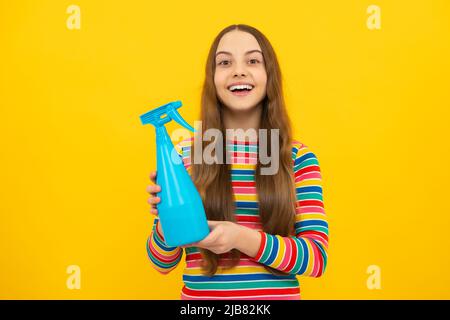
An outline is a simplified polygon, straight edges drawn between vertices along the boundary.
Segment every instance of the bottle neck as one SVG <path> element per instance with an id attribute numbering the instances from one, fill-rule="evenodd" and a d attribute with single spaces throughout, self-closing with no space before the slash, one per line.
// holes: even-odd
<path id="1" fill-rule="evenodd" d="M 156 127 L 156 142 L 159 143 L 166 142 L 169 138 L 167 131 L 164 125 L 161 125 Z"/>

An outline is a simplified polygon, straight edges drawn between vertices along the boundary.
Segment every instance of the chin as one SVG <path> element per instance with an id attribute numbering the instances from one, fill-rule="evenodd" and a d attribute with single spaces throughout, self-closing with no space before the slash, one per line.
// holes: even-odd
<path id="1" fill-rule="evenodd" d="M 237 112 L 242 111 L 249 111 L 257 107 L 260 102 L 256 101 L 241 101 L 243 102 L 235 101 L 225 101 L 223 104 L 231 111 Z"/>
<path id="2" fill-rule="evenodd" d="M 249 111 L 257 107 L 255 106 L 257 105 L 249 104 L 238 105 L 236 104 L 226 104 L 227 108 L 231 110 L 232 111 L 236 112 Z"/>

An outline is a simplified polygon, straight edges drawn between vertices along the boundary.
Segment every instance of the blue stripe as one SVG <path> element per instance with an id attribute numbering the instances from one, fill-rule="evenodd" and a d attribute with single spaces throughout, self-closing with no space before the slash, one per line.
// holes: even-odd
<path id="1" fill-rule="evenodd" d="M 178 264 L 182 257 L 182 254 L 180 254 L 178 258 L 173 262 L 169 264 L 161 262 L 162 261 L 157 260 L 157 259 L 151 252 L 149 247 L 148 240 L 146 246 L 148 256 L 152 262 L 153 263 L 157 266 L 163 269 L 169 269 Z"/>
<path id="2" fill-rule="evenodd" d="M 297 274 L 299 274 L 300 275 L 305 273 L 307 266 L 309 258 L 308 248 L 306 244 L 304 239 L 300 238 L 297 238 L 297 240 L 300 244 L 302 248 L 303 254 L 303 262 Z"/>
<path id="3" fill-rule="evenodd" d="M 163 250 L 169 252 L 174 250 L 177 248 L 176 246 L 174 247 L 167 246 L 159 236 L 157 233 L 156 229 L 156 225 L 155 223 L 154 231 L 153 233 L 155 242 L 158 246 L 159 247 Z"/>
<path id="4" fill-rule="evenodd" d="M 247 174 L 250 175 L 252 175 L 256 172 L 253 170 L 247 170 L 233 169 L 232 171 L 231 169 L 231 174 L 238 174 L 243 175 Z"/>
<path id="5" fill-rule="evenodd" d="M 296 192 L 297 194 L 301 193 L 310 192 L 322 193 L 322 187 L 320 186 L 309 186 L 305 187 L 300 187 L 296 188 Z"/>
<path id="6" fill-rule="evenodd" d="M 299 158 L 295 159 L 295 166 L 299 164 L 303 161 L 308 159 L 312 159 L 317 157 L 311 152 L 309 152 L 305 154 Z"/>
<path id="7" fill-rule="evenodd" d="M 258 208 L 258 203 L 254 202 L 239 202 L 237 201 L 235 202 L 237 207 L 246 208 Z"/>
<path id="8" fill-rule="evenodd" d="M 278 253 L 279 244 L 279 240 L 276 236 L 272 235 L 269 235 L 272 239 L 273 240 L 272 245 L 272 250 L 270 255 L 265 264 L 269 265 L 273 263 Z"/>
<path id="9" fill-rule="evenodd" d="M 326 221 L 322 220 L 305 220 L 303 221 L 302 221 L 295 223 L 295 227 L 297 228 L 298 227 L 317 226 L 317 225 L 321 226 L 328 227 L 328 223 Z"/>

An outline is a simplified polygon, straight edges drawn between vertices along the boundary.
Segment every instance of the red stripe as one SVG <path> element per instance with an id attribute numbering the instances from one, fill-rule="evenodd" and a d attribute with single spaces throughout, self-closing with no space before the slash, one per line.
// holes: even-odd
<path id="1" fill-rule="evenodd" d="M 297 202 L 300 204 L 298 205 L 303 206 L 316 206 L 323 207 L 323 202 L 320 200 L 302 200 Z"/>
<path id="2" fill-rule="evenodd" d="M 236 297 L 258 295 L 273 295 L 292 294 L 296 294 L 300 292 L 299 288 L 286 288 L 264 289 L 259 289 L 237 290 L 226 290 L 222 291 L 204 290 L 192 290 L 188 288 L 184 287 L 183 289 L 184 293 L 193 296 L 205 296 L 228 297 Z"/>
<path id="3" fill-rule="evenodd" d="M 155 227 L 156 232 L 159 237 L 162 241 L 164 244 L 165 242 L 164 236 L 160 233 L 158 229 L 158 225 L 160 224 L 160 220 L 159 219 Z"/>
<path id="4" fill-rule="evenodd" d="M 161 253 L 157 253 L 156 249 L 155 249 L 150 242 L 148 246 L 154 257 L 158 260 L 165 263 L 170 263 L 174 261 L 178 258 L 181 253 L 181 250 L 177 252 L 177 254 L 166 257 L 160 257 Z"/>
<path id="5" fill-rule="evenodd" d="M 328 241 L 328 235 L 326 233 L 318 231 L 311 230 L 307 230 L 302 232 L 301 233 L 300 231 L 299 236 L 316 235 L 319 236 L 323 238 L 327 241 Z"/>
<path id="6" fill-rule="evenodd" d="M 313 246 L 315 249 L 316 257 L 315 257 L 317 262 L 318 260 L 319 264 L 319 270 L 317 275 L 316 276 L 316 277 L 320 277 L 322 275 L 324 263 L 322 254 L 319 248 L 318 248 L 316 243 L 314 241 Z"/>
<path id="7" fill-rule="evenodd" d="M 257 231 L 261 234 L 261 237 L 260 246 L 258 251 L 255 257 L 253 258 L 257 261 L 261 259 L 262 253 L 263 253 L 266 241 L 266 237 L 265 232 L 261 231 Z"/>
<path id="8" fill-rule="evenodd" d="M 231 142 L 235 144 L 242 145 L 255 145 L 258 143 L 254 142 L 245 141 L 235 140 L 227 140 L 227 142 Z"/>
<path id="9" fill-rule="evenodd" d="M 312 166 L 310 166 L 300 169 L 295 172 L 295 177 L 296 177 L 303 174 L 311 172 L 320 172 L 320 167 L 316 165 Z"/>
<path id="10" fill-rule="evenodd" d="M 258 216 L 246 216 L 236 215 L 236 218 L 237 222 L 260 222 L 260 217 Z"/>
<path id="11" fill-rule="evenodd" d="M 257 158 L 254 156 L 250 156 L 252 153 L 244 151 L 238 151 L 236 152 L 232 152 L 232 155 L 235 157 L 239 157 L 243 158 L 241 157 L 248 158 Z M 255 153 L 254 153 L 255 155 L 257 154 Z"/>
<path id="12" fill-rule="evenodd" d="M 288 265 L 285 269 L 285 271 L 290 272 L 294 267 L 297 262 L 297 249 L 296 242 L 293 238 L 289 237 L 288 236 L 288 241 L 291 241 L 292 251 L 291 249 L 292 254 L 291 259 Z"/>
<path id="13" fill-rule="evenodd" d="M 191 253 L 186 255 L 186 261 L 198 260 L 202 259 L 202 257 L 200 253 Z"/>
<path id="14" fill-rule="evenodd" d="M 186 261 L 199 260 L 203 259 L 201 253 L 190 253 L 186 255 Z M 241 260 L 242 259 L 248 259 L 251 258 L 247 255 L 243 253 L 240 253 Z M 230 257 L 229 253 L 225 253 L 221 255 L 221 258 L 225 259 L 230 258 Z"/>
<path id="15" fill-rule="evenodd" d="M 234 181 L 233 183 L 232 181 L 232 186 L 245 187 L 252 187 L 256 186 L 256 185 L 255 181 L 250 181 L 246 182 L 240 181 Z"/>

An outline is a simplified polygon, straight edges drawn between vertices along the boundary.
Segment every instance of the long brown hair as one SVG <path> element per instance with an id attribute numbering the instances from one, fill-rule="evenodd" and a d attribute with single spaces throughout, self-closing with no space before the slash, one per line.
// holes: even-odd
<path id="1" fill-rule="evenodd" d="M 202 132 L 211 128 L 220 129 L 223 134 L 223 155 L 226 155 L 226 138 L 222 115 L 223 106 L 217 96 L 214 83 L 215 65 L 215 55 L 219 42 L 223 35 L 234 30 L 240 30 L 252 34 L 258 42 L 262 50 L 267 74 L 266 96 L 262 102 L 262 110 L 259 129 L 267 129 L 267 141 L 271 142 L 270 129 L 279 129 L 279 171 L 273 175 L 260 175 L 260 169 L 265 166 L 258 160 L 255 170 L 255 178 L 260 219 L 265 232 L 284 236 L 292 235 L 294 229 L 295 215 L 295 192 L 293 171 L 291 125 L 285 106 L 282 88 L 282 78 L 276 55 L 268 39 L 258 30 L 250 26 L 241 24 L 227 26 L 214 39 L 207 58 L 205 79 L 202 91 L 201 102 L 201 110 Z M 202 198 L 208 220 L 229 221 L 235 221 L 235 214 L 234 199 L 231 184 L 230 163 L 197 164 L 191 163 L 191 176 Z M 227 267 L 234 267 L 239 262 L 240 252 L 234 248 L 229 254 L 219 255 L 200 247 L 200 252 L 203 258 L 203 274 L 210 276 L 215 274 L 219 265 L 219 259 L 227 256 L 229 262 Z M 274 274 L 280 275 L 285 273 L 266 266 L 267 270 Z M 203 151 L 213 141 L 201 141 Z M 268 144 L 268 154 L 273 154 L 269 142 Z M 195 153 L 193 143 L 191 155 Z"/>

